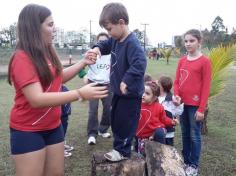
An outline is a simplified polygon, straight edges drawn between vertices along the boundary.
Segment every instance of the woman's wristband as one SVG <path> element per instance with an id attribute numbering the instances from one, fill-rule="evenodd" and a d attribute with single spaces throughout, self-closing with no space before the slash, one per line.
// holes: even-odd
<path id="1" fill-rule="evenodd" d="M 78 88 L 76 91 L 77 93 L 78 101 L 83 101 L 84 99 L 82 95 L 81 94 L 80 90 Z"/>

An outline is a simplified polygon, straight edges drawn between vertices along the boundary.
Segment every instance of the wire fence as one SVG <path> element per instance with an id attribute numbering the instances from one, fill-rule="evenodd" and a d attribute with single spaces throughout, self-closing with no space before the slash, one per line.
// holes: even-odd
<path id="1" fill-rule="evenodd" d="M 66 49 L 56 49 L 60 59 L 63 60 L 67 60 L 71 57 L 76 60 L 81 59 L 81 58 L 86 51 L 87 50 L 70 49 L 64 48 Z M 0 65 L 8 65 L 9 62 L 12 54 L 13 54 L 14 50 L 15 49 L 9 48 L 0 48 Z"/>
<path id="2" fill-rule="evenodd" d="M 87 50 L 82 50 L 74 49 L 64 48 L 62 49 L 56 48 L 57 52 L 62 63 L 63 64 L 67 65 L 73 63 L 77 62 L 79 60 L 83 57 L 83 55 L 86 51 Z M 9 48 L 0 48 L 0 78 L 7 75 L 8 67 L 9 62 L 12 54 L 13 54 L 14 50 L 15 49 Z"/>

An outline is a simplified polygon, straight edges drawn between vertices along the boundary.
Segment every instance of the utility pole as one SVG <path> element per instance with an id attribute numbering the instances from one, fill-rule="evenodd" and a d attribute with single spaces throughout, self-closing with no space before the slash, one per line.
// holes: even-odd
<path id="1" fill-rule="evenodd" d="M 140 25 L 144 25 L 144 52 L 146 52 L 146 26 L 150 24 L 144 23 Z"/>
<path id="2" fill-rule="evenodd" d="M 90 27 L 90 32 L 89 30 L 90 36 L 90 41 L 89 46 L 91 49 L 92 43 L 92 28 L 91 30 L 92 27 L 91 22 L 92 24 L 92 20 L 89 21 Z"/>

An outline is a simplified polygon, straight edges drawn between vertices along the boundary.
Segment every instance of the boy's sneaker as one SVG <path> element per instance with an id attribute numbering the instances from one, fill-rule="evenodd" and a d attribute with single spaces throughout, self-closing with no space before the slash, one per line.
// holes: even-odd
<path id="1" fill-rule="evenodd" d="M 104 138 L 110 138 L 111 136 L 111 134 L 107 132 L 104 133 L 98 132 L 98 135 L 103 137 Z"/>
<path id="2" fill-rule="evenodd" d="M 117 151 L 113 149 L 113 150 L 105 154 L 104 155 L 105 158 L 110 161 L 115 162 L 128 159 L 129 158 L 125 157 Z"/>
<path id="3" fill-rule="evenodd" d="M 64 151 L 64 157 L 68 157 L 72 156 L 72 153 L 70 152 Z"/>
<path id="4" fill-rule="evenodd" d="M 197 176 L 198 174 L 198 170 L 197 166 L 193 165 L 190 165 L 190 166 L 186 168 L 185 172 L 187 176 Z"/>
<path id="5" fill-rule="evenodd" d="M 74 148 L 74 147 L 67 144 L 64 144 L 64 148 L 66 152 L 69 152 L 73 150 Z"/>
<path id="6" fill-rule="evenodd" d="M 91 145 L 95 145 L 96 143 L 96 138 L 94 136 L 90 136 L 88 139 L 88 144 Z"/>

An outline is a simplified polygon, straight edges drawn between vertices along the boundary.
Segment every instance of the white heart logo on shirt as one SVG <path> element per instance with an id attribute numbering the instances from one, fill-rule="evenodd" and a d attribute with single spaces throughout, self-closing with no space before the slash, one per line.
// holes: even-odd
<path id="1" fill-rule="evenodd" d="M 182 69 L 180 69 L 180 76 L 179 83 L 179 87 L 183 86 L 182 85 L 187 79 L 189 75 L 189 74 L 188 70 Z"/>
<path id="2" fill-rule="evenodd" d="M 137 133 L 137 135 L 143 130 L 150 120 L 152 114 L 150 110 L 146 109 L 141 109 L 140 117 L 139 122 L 142 118 L 142 113 L 148 114 L 145 116 L 149 116 L 148 117 L 146 121 L 145 124 L 142 125 L 140 129 Z"/>

